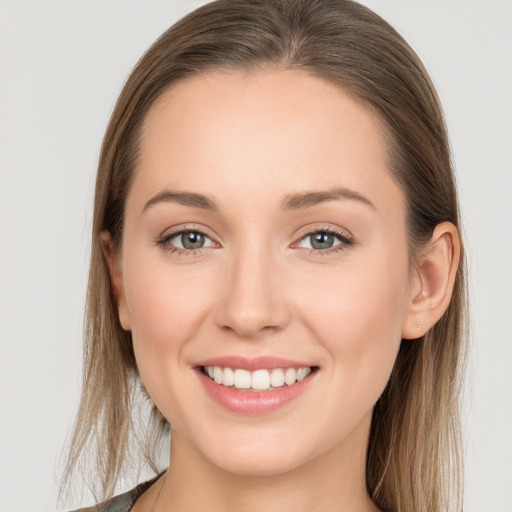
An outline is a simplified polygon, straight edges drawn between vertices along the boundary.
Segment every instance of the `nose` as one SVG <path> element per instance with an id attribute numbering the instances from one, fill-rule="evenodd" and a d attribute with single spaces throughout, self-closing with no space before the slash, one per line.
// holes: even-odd
<path id="1" fill-rule="evenodd" d="M 269 252 L 261 248 L 255 249 L 240 249 L 239 254 L 235 254 L 226 265 L 225 275 L 221 276 L 221 283 L 214 315 L 215 322 L 221 329 L 231 331 L 245 338 L 256 338 L 264 334 L 283 329 L 289 321 L 290 315 L 284 291 L 282 270 Z"/>

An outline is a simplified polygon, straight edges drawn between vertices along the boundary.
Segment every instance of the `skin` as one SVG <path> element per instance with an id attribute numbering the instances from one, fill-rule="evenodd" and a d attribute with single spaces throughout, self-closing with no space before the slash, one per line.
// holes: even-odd
<path id="1" fill-rule="evenodd" d="M 250 74 L 217 72 L 190 78 L 172 87 L 157 100 L 144 121 L 140 159 L 126 203 L 123 239 L 120 254 L 113 250 L 107 232 L 102 237 L 123 328 L 132 331 L 135 354 L 143 382 L 156 405 L 173 426 L 170 470 L 138 500 L 133 510 L 313 511 L 359 511 L 378 510 L 368 497 L 365 484 L 365 461 L 372 409 L 388 381 L 402 338 L 418 338 L 442 315 L 449 301 L 459 254 L 456 229 L 448 222 L 437 227 L 430 244 L 421 250 L 418 266 L 412 268 L 406 235 L 404 193 L 390 175 L 382 127 L 375 115 L 327 82 L 299 71 L 268 70 Z M 303 361 L 320 368 L 304 393 L 279 410 L 261 415 L 241 415 L 223 409 L 206 394 L 193 367 L 197 361 L 225 355 L 274 356 Z M 347 197 L 322 202 L 305 208 L 283 211 L 280 204 L 292 194 L 330 190 L 337 186 L 356 192 L 372 203 Z M 181 237 L 159 244 L 158 239 L 184 228 L 206 232 L 207 246 L 181 255 L 169 250 Z M 207 195 L 218 204 L 218 212 L 167 201 L 147 202 L 164 191 L 187 191 Z M 312 249 L 310 234 L 327 229 L 337 231 L 353 243 L 334 238 L 335 251 Z"/>

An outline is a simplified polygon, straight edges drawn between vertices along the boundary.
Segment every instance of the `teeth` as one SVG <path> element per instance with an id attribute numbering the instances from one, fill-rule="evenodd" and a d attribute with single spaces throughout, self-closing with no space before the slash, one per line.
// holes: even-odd
<path id="1" fill-rule="evenodd" d="M 251 379 L 251 388 L 259 390 L 265 390 L 270 388 L 270 373 L 266 370 L 258 370 L 253 372 Z"/>
<path id="2" fill-rule="evenodd" d="M 219 384 L 221 384 L 223 381 L 223 370 L 219 367 L 214 367 L 213 376 L 214 381 Z"/>
<path id="3" fill-rule="evenodd" d="M 296 376 L 297 374 L 295 369 L 293 368 L 288 368 L 285 373 L 284 378 L 285 382 L 287 385 L 291 385 L 295 383 L 296 381 Z"/>
<path id="4" fill-rule="evenodd" d="M 311 373 L 311 368 L 307 367 L 309 368 L 299 368 L 297 371 L 297 373 L 296 377 L 297 381 L 301 381 Z"/>
<path id="5" fill-rule="evenodd" d="M 270 383 L 272 387 L 279 387 L 283 386 L 285 381 L 284 377 L 284 373 L 282 369 L 273 369 L 270 375 Z"/>
<path id="6" fill-rule="evenodd" d="M 240 389 L 247 389 L 251 388 L 251 375 L 249 371 L 241 369 L 235 369 L 234 372 L 234 384 L 235 388 Z"/>
<path id="7" fill-rule="evenodd" d="M 234 385 L 234 373 L 232 369 L 230 368 L 225 368 L 223 374 L 223 380 L 222 384 L 226 386 L 230 386 Z"/>
<path id="8" fill-rule="evenodd" d="M 278 368 L 269 370 L 265 369 L 256 370 L 252 372 L 242 369 L 223 368 L 216 366 L 208 366 L 204 368 L 204 373 L 217 383 L 227 387 L 233 386 L 238 389 L 258 391 L 267 390 L 284 386 L 285 384 L 289 386 L 295 384 L 295 382 L 300 381 L 307 377 L 312 372 L 311 367 L 296 368 L 288 368 L 284 369 Z"/>

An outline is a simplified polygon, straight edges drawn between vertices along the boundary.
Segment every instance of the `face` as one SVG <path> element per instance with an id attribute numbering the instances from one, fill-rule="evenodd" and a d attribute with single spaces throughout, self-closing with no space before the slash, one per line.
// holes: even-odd
<path id="1" fill-rule="evenodd" d="M 182 444 L 219 468 L 239 474 L 274 474 L 289 471 L 309 461 L 338 453 L 348 457 L 365 451 L 373 406 L 385 387 L 397 354 L 411 293 L 403 192 L 390 176 L 382 130 L 376 116 L 332 85 L 300 71 L 262 71 L 252 74 L 217 72 L 188 79 L 172 87 L 153 105 L 144 122 L 140 159 L 126 202 L 124 233 L 119 259 L 121 274 L 118 292 L 120 317 L 123 327 L 132 331 L 135 355 L 144 385 Z"/>

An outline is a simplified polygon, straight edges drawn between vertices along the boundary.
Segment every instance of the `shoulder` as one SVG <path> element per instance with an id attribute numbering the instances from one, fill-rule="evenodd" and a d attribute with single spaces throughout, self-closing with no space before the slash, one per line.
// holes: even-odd
<path id="1" fill-rule="evenodd" d="M 78 509 L 72 512 L 127 512 L 130 510 L 138 496 L 134 493 L 139 486 L 127 492 L 120 495 L 114 497 L 106 501 L 91 507 L 83 508 Z"/>
<path id="2" fill-rule="evenodd" d="M 146 482 L 140 484 L 128 491 L 91 507 L 81 508 L 72 512 L 129 512 L 137 499 L 141 495 L 161 476 L 157 475 L 156 477 Z"/>

